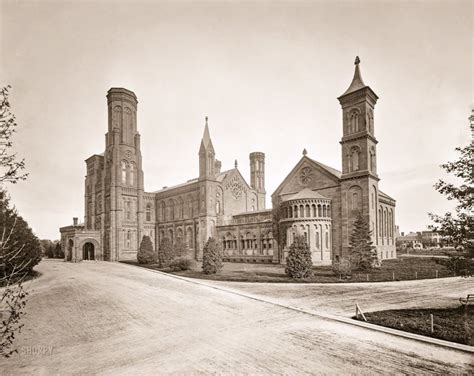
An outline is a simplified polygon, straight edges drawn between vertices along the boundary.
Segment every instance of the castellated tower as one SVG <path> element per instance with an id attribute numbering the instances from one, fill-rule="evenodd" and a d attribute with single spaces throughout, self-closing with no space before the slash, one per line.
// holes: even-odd
<path id="1" fill-rule="evenodd" d="M 265 193 L 266 195 L 265 186 L 265 154 L 262 152 L 253 152 L 249 154 L 250 166 L 250 186 L 257 191 L 258 201 L 258 208 L 265 209 Z"/>
<path id="2" fill-rule="evenodd" d="M 358 56 L 355 61 L 355 70 L 353 80 L 346 92 L 338 98 L 342 107 L 343 123 L 343 136 L 340 142 L 342 149 L 342 163 L 341 192 L 343 192 L 342 203 L 342 248 L 343 254 L 347 253 L 349 245 L 349 237 L 352 231 L 355 218 L 359 211 L 366 217 L 369 222 L 372 233 L 374 244 L 378 244 L 377 225 L 377 212 L 379 191 L 376 161 L 376 149 L 377 141 L 374 134 L 374 107 L 377 101 L 378 97 L 370 87 L 365 85 L 362 79 L 359 66 L 360 62 Z"/>
<path id="3" fill-rule="evenodd" d="M 106 135 L 106 147 L 104 155 L 105 160 L 104 165 L 103 206 L 104 210 L 103 221 L 103 237 L 102 241 L 104 254 L 104 259 L 112 261 L 135 258 L 143 232 L 143 196 L 144 186 L 142 166 L 142 158 L 140 148 L 140 136 L 137 130 L 137 98 L 133 92 L 122 88 L 112 88 L 107 92 L 108 115 L 108 131 Z"/>

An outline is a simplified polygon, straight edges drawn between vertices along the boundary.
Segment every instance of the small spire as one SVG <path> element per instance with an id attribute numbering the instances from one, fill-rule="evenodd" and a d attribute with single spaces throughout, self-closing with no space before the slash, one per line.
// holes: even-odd
<path id="1" fill-rule="evenodd" d="M 306 148 L 304 148 L 302 153 L 304 157 L 305 156 L 307 155 L 307 151 Z"/>
<path id="2" fill-rule="evenodd" d="M 366 86 L 362 79 L 362 77 L 360 71 L 360 59 L 357 55 L 354 62 L 355 66 L 355 69 L 353 79 L 349 87 L 344 93 L 343 95 L 345 95 L 356 91 Z"/>
<path id="3" fill-rule="evenodd" d="M 205 127 L 203 136 L 202 141 L 205 147 L 207 148 L 210 145 L 208 144 L 212 144 L 211 140 L 210 135 L 208 124 L 208 118 L 206 115 L 205 120 Z"/>
<path id="4" fill-rule="evenodd" d="M 235 163 L 235 168 L 238 168 L 238 163 L 236 158 Z"/>

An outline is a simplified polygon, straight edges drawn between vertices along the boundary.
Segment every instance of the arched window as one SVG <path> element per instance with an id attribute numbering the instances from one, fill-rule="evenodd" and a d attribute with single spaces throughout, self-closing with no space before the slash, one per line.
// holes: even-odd
<path id="1" fill-rule="evenodd" d="M 151 221 L 151 204 L 147 204 L 146 207 L 146 221 Z"/>
<path id="2" fill-rule="evenodd" d="M 298 218 L 298 206 L 295 206 L 294 209 L 294 217 L 297 218 Z"/>
<path id="3" fill-rule="evenodd" d="M 134 163 L 132 163 L 130 164 L 129 175 L 129 185 L 132 186 L 135 184 L 135 167 Z"/>
<path id="4" fill-rule="evenodd" d="M 353 110 L 350 112 L 349 119 L 349 135 L 358 131 L 358 124 L 359 114 L 358 110 Z"/>
<path id="5" fill-rule="evenodd" d="M 306 209 L 306 217 L 311 217 L 310 211 L 310 207 L 307 203 L 305 207 Z"/>
<path id="6" fill-rule="evenodd" d="M 327 205 L 327 217 L 331 217 L 330 209 L 330 205 Z"/>
<path id="7" fill-rule="evenodd" d="M 293 210 L 291 206 L 288 208 L 289 212 L 289 216 L 287 217 L 292 218 L 293 218 Z"/>
<path id="8" fill-rule="evenodd" d="M 349 165 L 349 170 L 351 171 L 355 171 L 359 170 L 359 155 L 360 151 L 358 147 L 353 147 L 351 150 L 350 154 Z"/>
<path id="9" fill-rule="evenodd" d="M 304 206 L 302 205 L 300 205 L 300 217 L 303 218 L 304 216 Z"/>
<path id="10" fill-rule="evenodd" d="M 172 229 L 169 229 L 169 236 L 171 243 L 174 243 L 174 233 Z"/>
<path id="11" fill-rule="evenodd" d="M 326 209 L 326 205 L 323 205 L 323 217 L 326 217 L 327 216 Z"/>
<path id="12" fill-rule="evenodd" d="M 375 172 L 376 170 L 376 165 L 375 152 L 375 148 L 372 146 L 370 149 L 370 171 Z"/>
<path id="13" fill-rule="evenodd" d="M 121 164 L 121 173 L 122 183 L 125 184 L 126 184 L 127 180 L 127 176 L 128 164 L 126 161 L 122 161 Z"/>
<path id="14" fill-rule="evenodd" d="M 321 206 L 319 203 L 317 207 L 318 209 L 318 217 L 321 217 L 322 215 Z"/>
<path id="15" fill-rule="evenodd" d="M 161 202 L 161 218 L 164 222 L 166 219 L 166 206 L 165 202 Z"/>
<path id="16" fill-rule="evenodd" d="M 325 234 L 325 246 L 327 250 L 329 247 L 329 234 L 327 231 Z"/>
<path id="17" fill-rule="evenodd" d="M 192 231 L 191 227 L 188 227 L 186 230 L 186 245 L 188 249 L 192 249 L 193 248 L 192 239 Z"/>
<path id="18" fill-rule="evenodd" d="M 128 230 L 126 234 L 126 245 L 127 249 L 130 249 L 131 247 L 131 230 Z"/>
<path id="19" fill-rule="evenodd" d="M 221 210 L 220 201 L 217 201 L 216 204 L 216 214 L 220 214 Z"/>
<path id="20" fill-rule="evenodd" d="M 318 231 L 317 230 L 315 234 L 315 238 L 316 248 L 319 249 L 320 249 L 320 236 Z"/>
<path id="21" fill-rule="evenodd" d="M 314 217 L 318 216 L 317 215 L 316 205 L 314 203 L 312 206 L 312 216 Z"/>
<path id="22" fill-rule="evenodd" d="M 357 192 L 354 192 L 352 196 L 352 210 L 354 210 L 358 209 L 358 196 Z"/>

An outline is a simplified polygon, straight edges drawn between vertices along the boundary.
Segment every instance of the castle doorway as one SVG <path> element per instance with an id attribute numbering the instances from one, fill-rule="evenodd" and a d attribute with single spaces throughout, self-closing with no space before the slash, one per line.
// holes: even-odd
<path id="1" fill-rule="evenodd" d="M 86 242 L 83 246 L 83 260 L 95 260 L 95 249 L 94 245 L 90 242 Z"/>
<path id="2" fill-rule="evenodd" d="M 67 261 L 71 261 L 72 259 L 72 254 L 74 243 L 72 239 L 69 239 L 67 247 Z"/>

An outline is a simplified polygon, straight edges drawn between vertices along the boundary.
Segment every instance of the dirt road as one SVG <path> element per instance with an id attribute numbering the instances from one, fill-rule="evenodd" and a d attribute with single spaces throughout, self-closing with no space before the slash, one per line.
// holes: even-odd
<path id="1" fill-rule="evenodd" d="M 438 347 L 308 315 L 218 290 L 133 267 L 116 263 L 86 262 L 74 264 L 57 261 L 44 261 L 37 268 L 44 275 L 31 282 L 32 291 L 24 329 L 17 342 L 19 353 L 11 359 L 0 361 L 2 375 L 102 374 L 107 375 L 156 374 L 207 374 L 211 373 L 254 374 L 387 374 L 400 373 L 416 375 L 434 373 L 440 374 L 473 372 L 471 358 L 468 354 Z"/>

